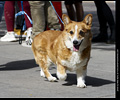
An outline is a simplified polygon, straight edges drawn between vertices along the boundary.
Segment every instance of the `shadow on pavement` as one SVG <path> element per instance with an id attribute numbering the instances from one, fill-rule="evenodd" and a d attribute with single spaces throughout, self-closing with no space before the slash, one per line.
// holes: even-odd
<path id="1" fill-rule="evenodd" d="M 36 64 L 35 65 L 35 60 L 33 59 L 30 60 L 16 61 L 7 63 L 7 64 L 0 65 L 0 71 L 6 71 L 19 70 L 23 70 L 32 68 L 37 67 L 39 66 Z M 109 84 L 115 83 L 116 82 L 105 79 L 98 78 L 96 77 L 86 76 L 86 85 L 89 86 L 94 86 L 92 87 L 100 86 L 104 85 Z M 67 75 L 67 79 L 64 81 L 68 82 L 63 84 L 65 86 L 77 85 L 75 84 L 77 84 L 76 75 L 77 74 L 72 74 L 68 73 Z M 56 74 L 51 74 L 56 77 L 57 77 Z M 55 69 L 53 66 L 50 70 Z"/>
<path id="2" fill-rule="evenodd" d="M 13 70 L 23 70 L 32 68 L 37 67 L 39 66 L 36 64 L 34 59 L 30 59 L 32 60 L 28 60 L 16 61 L 11 62 L 1 65 L 0 66 L 0 71 L 7 71 L 10 70 L 8 71 Z"/>
<path id="3" fill-rule="evenodd" d="M 96 77 L 86 76 L 86 85 L 89 86 L 96 87 L 104 85 L 109 84 L 115 83 L 116 82 L 105 79 L 98 78 Z M 63 84 L 65 86 L 77 85 L 75 84 L 77 84 L 76 75 L 77 74 L 67 74 L 67 79 L 64 81 L 68 82 Z"/>

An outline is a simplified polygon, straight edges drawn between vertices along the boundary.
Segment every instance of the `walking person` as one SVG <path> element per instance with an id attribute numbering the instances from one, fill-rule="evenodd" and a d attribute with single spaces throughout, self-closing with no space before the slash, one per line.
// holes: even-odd
<path id="1" fill-rule="evenodd" d="M 92 42 L 101 42 L 114 43 L 115 41 L 115 23 L 114 18 L 112 12 L 110 8 L 104 0 L 98 0 L 94 1 L 97 8 L 97 13 L 100 26 L 100 32 L 98 36 L 94 37 L 93 36 Z M 108 31 L 107 33 L 108 29 L 108 25 L 109 26 L 111 33 L 109 37 L 108 36 Z"/>
<path id="2" fill-rule="evenodd" d="M 33 23 L 32 36 L 31 35 L 32 39 L 41 32 L 45 31 L 47 26 L 52 30 L 61 30 L 61 26 L 59 22 L 59 19 L 58 19 L 56 14 L 49 2 L 50 1 L 29 1 L 31 11 L 31 15 Z"/>
<path id="3" fill-rule="evenodd" d="M 5 36 L 1 37 L 0 41 L 5 41 L 3 42 L 7 41 L 11 42 L 12 41 L 16 41 L 14 29 L 14 25 L 15 15 L 15 6 L 14 8 L 15 4 L 15 1 L 5 1 L 4 11 L 6 24 L 7 28 L 7 32 Z M 25 14 L 25 20 L 27 29 L 27 33 L 26 40 L 25 39 L 26 43 L 28 40 L 28 36 L 29 38 L 32 32 L 32 26 L 29 20 Z M 30 9 L 30 5 L 29 5 L 28 1 L 23 1 L 23 6 L 24 10 L 28 15 L 29 16 L 31 17 Z M 22 10 L 21 5 L 21 1 L 17 1 L 18 5 L 20 9 L 21 10 Z"/>
<path id="4" fill-rule="evenodd" d="M 65 2 L 65 6 L 67 10 L 68 16 L 69 16 L 71 20 L 80 22 L 81 21 L 83 20 L 84 13 L 83 9 L 82 2 L 81 0 L 75 0 L 77 1 L 71 0 L 66 0 Z M 75 10 L 74 8 L 75 5 Z"/>

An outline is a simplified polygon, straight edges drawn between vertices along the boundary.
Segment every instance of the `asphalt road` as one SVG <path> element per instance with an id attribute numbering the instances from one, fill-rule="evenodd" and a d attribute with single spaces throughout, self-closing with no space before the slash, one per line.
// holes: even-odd
<path id="1" fill-rule="evenodd" d="M 18 44 L 20 43 L 16 42 L 0 42 L 0 98 L 115 98 L 116 96 L 116 91 L 115 84 L 116 80 L 115 75 L 116 73 L 115 68 L 116 70 L 115 63 L 115 44 L 97 43 L 92 43 L 91 59 L 90 60 L 88 66 L 87 75 L 86 80 L 87 88 L 77 88 L 76 85 L 76 76 L 75 72 L 67 72 L 68 76 L 66 80 L 67 81 L 49 82 L 48 83 L 47 79 L 40 77 L 39 73 L 40 69 L 39 69 L 38 65 L 35 64 L 35 62 L 31 48 L 24 47 Z M 93 23 L 92 30 L 94 35 L 95 35 L 100 32 L 99 31 L 99 26 L 96 12 L 96 8 L 94 4 L 94 2 L 83 2 L 83 6 L 84 8 L 85 14 L 92 13 L 93 15 Z M 1 36 L 5 34 L 6 28 L 5 21 L 3 15 L 3 20 L 1 24 L 0 25 L 0 32 Z M 56 76 L 56 68 L 54 64 L 50 69 L 51 74 L 55 76 Z M 108 3 L 111 8 L 113 12 L 113 15 L 115 15 L 115 4 L 110 2 Z M 67 13 L 63 3 L 63 13 Z"/>

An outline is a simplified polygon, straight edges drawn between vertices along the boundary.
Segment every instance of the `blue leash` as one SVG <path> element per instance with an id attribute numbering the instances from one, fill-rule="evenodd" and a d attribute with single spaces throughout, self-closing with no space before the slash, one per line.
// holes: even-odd
<path id="1" fill-rule="evenodd" d="M 15 13 L 15 18 L 17 18 L 17 16 L 23 15 L 24 18 L 24 13 L 26 15 L 32 25 L 33 23 L 31 19 L 24 10 L 23 7 L 23 1 L 21 1 L 21 3 L 22 11 L 21 11 L 16 14 Z M 62 23 L 63 25 L 64 23 L 56 11 L 51 1 L 48 2 L 51 4 L 51 5 L 56 14 Z M 22 36 L 20 37 L 21 39 L 19 39 L 19 43 L 20 45 L 22 42 Z M 24 21 L 23 29 L 21 30 L 25 30 L 25 26 L 26 26 Z M 21 40 L 21 43 L 20 41 Z"/>
<path id="2" fill-rule="evenodd" d="M 22 29 L 21 30 L 21 31 L 25 31 L 26 29 L 26 24 L 24 19 L 25 17 L 23 14 L 22 20 L 24 20 Z M 23 11 L 24 11 L 23 5 L 23 1 L 21 1 L 22 12 Z"/>
<path id="3" fill-rule="evenodd" d="M 16 14 L 15 15 L 15 19 L 17 16 L 24 15 L 25 14 L 29 20 L 31 24 L 33 24 L 31 18 L 29 17 L 25 11 L 21 11 L 19 12 Z"/>
<path id="4" fill-rule="evenodd" d="M 23 9 L 23 1 L 21 1 L 22 11 L 21 11 L 16 14 L 15 15 L 15 19 L 17 16 L 24 15 L 25 14 L 29 20 L 31 24 L 33 24 L 32 21 L 25 11 Z M 62 23 L 63 25 L 64 23 L 56 11 L 51 1 L 49 1 L 53 9 L 58 17 Z"/>
<path id="5" fill-rule="evenodd" d="M 25 14 L 29 20 L 32 25 L 33 23 L 31 19 L 28 15 L 23 9 L 23 1 L 21 1 L 22 11 L 21 11 L 16 14 L 15 13 L 15 18 L 17 18 L 17 16 L 24 15 Z"/>
<path id="6" fill-rule="evenodd" d="M 21 3 L 22 11 L 21 11 L 16 14 L 15 13 L 15 18 L 17 18 L 17 16 L 23 15 L 23 16 L 23 20 L 25 16 L 24 15 L 25 14 L 29 20 L 31 24 L 33 24 L 32 21 L 25 11 L 24 12 L 23 5 L 23 1 L 21 1 Z M 26 24 L 24 20 L 23 28 L 22 26 L 21 32 L 26 30 Z M 22 35 L 20 35 L 19 40 L 19 44 L 22 44 Z"/>
<path id="7" fill-rule="evenodd" d="M 62 23 L 63 25 L 64 23 L 56 11 L 51 1 L 49 1 L 53 9 L 58 17 Z"/>

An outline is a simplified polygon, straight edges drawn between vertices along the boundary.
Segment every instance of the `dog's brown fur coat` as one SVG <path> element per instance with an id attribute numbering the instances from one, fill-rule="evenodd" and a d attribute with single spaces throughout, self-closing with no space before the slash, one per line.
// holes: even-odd
<path id="1" fill-rule="evenodd" d="M 50 66 L 51 62 L 57 65 L 57 75 L 59 79 L 63 79 L 65 80 L 67 76 L 66 74 L 66 70 L 75 70 L 77 74 L 77 82 L 78 80 L 77 86 L 80 87 L 85 87 L 84 79 L 87 67 L 88 62 L 90 58 L 91 44 L 91 40 L 92 36 L 91 31 L 92 15 L 90 14 L 88 14 L 82 22 L 77 22 L 71 21 L 67 15 L 63 14 L 62 18 L 63 20 L 65 29 L 62 31 L 57 31 L 51 30 L 45 31 L 41 33 L 35 37 L 32 44 L 32 48 L 36 62 L 40 66 L 43 71 L 43 72 L 49 81 L 56 81 L 57 79 L 50 74 L 48 70 L 49 66 Z M 70 48 L 66 46 L 66 44 L 69 45 L 66 41 L 67 41 L 69 32 L 72 30 L 75 32 L 73 33 L 77 32 L 79 31 L 79 27 L 85 34 L 84 39 L 81 45 L 80 46 L 79 50 L 77 53 L 73 53 L 74 51 Z M 76 59 L 78 59 L 80 63 L 76 63 L 74 69 L 66 65 L 68 65 L 70 61 L 72 55 L 74 55 L 74 54 L 78 56 Z M 79 41 L 82 37 L 83 38 L 78 32 L 76 36 Z M 71 39 L 72 38 L 74 37 L 74 34 L 73 35 L 69 35 Z M 74 28 L 76 24 L 78 28 L 74 29 Z M 80 67 L 77 66 L 79 65 Z M 64 64 L 65 63 L 65 66 Z"/>

